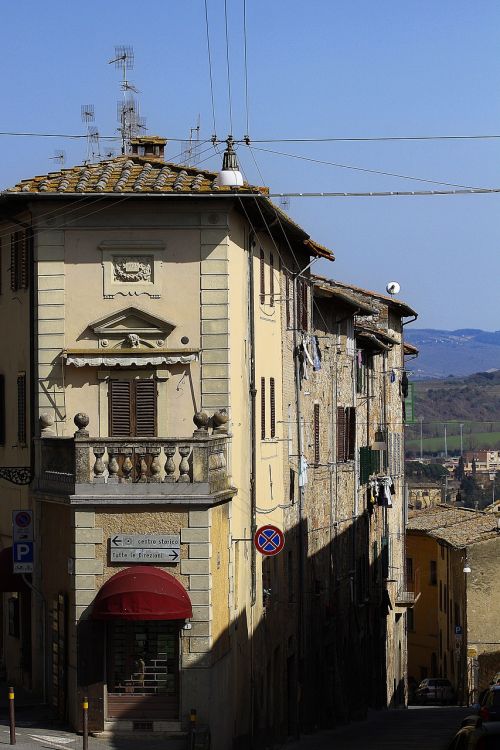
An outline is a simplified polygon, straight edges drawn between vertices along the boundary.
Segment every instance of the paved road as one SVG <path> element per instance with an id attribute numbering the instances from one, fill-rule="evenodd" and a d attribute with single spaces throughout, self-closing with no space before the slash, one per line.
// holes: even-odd
<path id="1" fill-rule="evenodd" d="M 349 724 L 332 731 L 304 737 L 299 741 L 286 746 L 286 750 L 445 750 L 451 738 L 458 729 L 463 716 L 470 714 L 470 709 L 454 707 L 411 707 L 407 710 L 398 710 L 371 713 L 368 720 Z"/>

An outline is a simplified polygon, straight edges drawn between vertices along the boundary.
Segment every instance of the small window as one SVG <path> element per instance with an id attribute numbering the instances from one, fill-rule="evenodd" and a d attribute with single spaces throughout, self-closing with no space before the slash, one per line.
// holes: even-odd
<path id="1" fill-rule="evenodd" d="M 430 585 L 437 585 L 437 562 L 431 559 L 430 564 L 430 576 L 429 581 Z"/>
<path id="2" fill-rule="evenodd" d="M 414 612 L 413 608 L 408 608 L 407 611 L 407 627 L 408 631 L 413 632 L 415 631 Z"/>

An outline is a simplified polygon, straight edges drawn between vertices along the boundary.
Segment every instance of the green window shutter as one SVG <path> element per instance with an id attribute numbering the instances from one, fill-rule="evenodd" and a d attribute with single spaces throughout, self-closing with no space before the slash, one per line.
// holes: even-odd
<path id="1" fill-rule="evenodd" d="M 408 394 L 404 400 L 404 418 L 405 424 L 415 424 L 416 422 L 414 408 L 414 383 L 408 383 Z"/>
<path id="2" fill-rule="evenodd" d="M 371 473 L 372 463 L 371 465 L 372 457 L 372 452 L 370 447 L 360 447 L 359 451 L 360 473 L 360 484 L 366 484 L 368 481 Z"/>

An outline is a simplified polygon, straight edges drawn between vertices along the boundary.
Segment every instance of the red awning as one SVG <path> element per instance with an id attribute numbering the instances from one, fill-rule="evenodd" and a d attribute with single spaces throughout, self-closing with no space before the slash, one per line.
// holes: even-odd
<path id="1" fill-rule="evenodd" d="M 0 592 L 26 592 L 30 590 L 28 586 L 24 581 L 21 574 L 13 574 L 13 554 L 12 547 L 7 547 L 0 551 Z"/>
<path id="2" fill-rule="evenodd" d="M 98 592 L 95 598 L 91 617 L 97 619 L 152 620 L 180 620 L 192 617 L 192 606 L 187 592 L 179 581 L 162 569 L 146 566 L 136 566 L 119 572 L 109 579 Z"/>

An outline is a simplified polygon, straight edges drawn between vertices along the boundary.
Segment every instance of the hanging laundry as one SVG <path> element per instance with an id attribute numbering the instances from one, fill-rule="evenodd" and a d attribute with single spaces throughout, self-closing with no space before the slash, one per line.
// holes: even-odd
<path id="1" fill-rule="evenodd" d="M 363 363 L 363 354 L 362 350 L 358 350 L 357 355 L 357 361 L 358 367 L 362 368 L 361 367 Z"/>
<path id="2" fill-rule="evenodd" d="M 390 376 L 390 382 L 393 383 L 395 382 L 396 378 L 396 374 L 394 370 L 392 370 Z"/>
<path id="3" fill-rule="evenodd" d="M 392 507 L 392 498 L 390 488 L 393 483 L 391 476 L 382 476 L 377 478 L 378 488 L 378 500 L 379 504 L 385 507 Z"/>
<path id="4" fill-rule="evenodd" d="M 401 388 L 403 397 L 406 398 L 408 397 L 409 387 L 409 382 L 408 377 L 406 371 L 403 371 L 403 373 L 401 381 Z"/>
<path id="5" fill-rule="evenodd" d="M 307 336 L 304 336 L 302 340 L 302 346 L 306 357 L 309 363 L 313 368 L 314 366 L 314 362 L 308 349 L 309 339 Z"/>
<path id="6" fill-rule="evenodd" d="M 318 337 L 313 335 L 311 338 L 311 347 L 313 363 L 313 370 L 317 371 L 321 370 L 321 350 L 320 352 Z"/>
<path id="7" fill-rule="evenodd" d="M 308 380 L 307 365 L 303 347 L 300 345 L 295 348 L 295 355 L 299 362 L 299 367 L 300 387 L 302 387 L 302 380 Z"/>
<path id="8" fill-rule="evenodd" d="M 304 455 L 301 455 L 299 463 L 299 468 L 298 483 L 299 487 L 304 487 L 308 482 L 308 478 L 307 474 L 308 466 L 307 461 Z"/>

